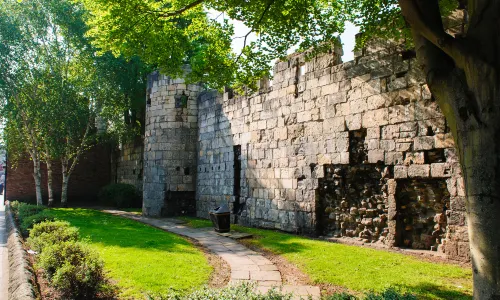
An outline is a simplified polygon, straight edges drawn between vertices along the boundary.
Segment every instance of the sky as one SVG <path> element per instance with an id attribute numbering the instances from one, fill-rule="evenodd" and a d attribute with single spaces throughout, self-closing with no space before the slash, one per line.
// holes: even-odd
<path id="1" fill-rule="evenodd" d="M 346 25 L 346 30 L 341 36 L 341 40 L 343 44 L 344 55 L 342 57 L 343 63 L 354 59 L 353 52 L 354 47 L 355 43 L 355 36 L 359 31 L 359 29 L 351 23 L 348 22 Z M 245 36 L 249 32 L 249 28 L 245 26 L 242 22 L 233 20 L 229 21 L 234 25 L 235 33 L 233 37 L 232 47 L 235 53 L 239 53 L 244 44 L 244 38 L 237 38 Z M 256 34 L 251 33 L 247 39 L 247 44 L 252 41 L 256 40 Z M 220 13 L 216 11 L 212 11 L 208 13 L 213 19 L 220 15 Z M 293 49 L 289 52 L 292 53 Z M 222 18 L 223 16 L 218 17 Z"/>

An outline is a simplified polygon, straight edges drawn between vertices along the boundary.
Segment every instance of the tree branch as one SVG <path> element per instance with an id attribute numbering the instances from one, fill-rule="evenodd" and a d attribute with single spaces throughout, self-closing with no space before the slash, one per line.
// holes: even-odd
<path id="1" fill-rule="evenodd" d="M 414 30 L 444 52 L 453 59 L 458 67 L 462 69 L 465 67 L 467 58 L 470 54 L 465 49 L 463 43 L 445 32 L 440 17 L 439 7 L 437 1 L 421 0 L 398 0 L 404 17 Z M 439 15 L 439 20 L 434 15 Z"/>
<path id="2" fill-rule="evenodd" d="M 262 21 L 265 15 L 269 10 L 272 5 L 275 1 L 274 0 L 270 0 L 265 8 L 257 22 L 253 24 L 251 29 L 243 36 L 244 38 L 243 46 L 242 49 L 235 62 L 236 63 L 238 62 L 243 53 L 243 51 L 246 46 L 248 36 L 254 31 L 255 31 Z M 241 38 L 243 37 L 239 37 L 237 38 Z"/>

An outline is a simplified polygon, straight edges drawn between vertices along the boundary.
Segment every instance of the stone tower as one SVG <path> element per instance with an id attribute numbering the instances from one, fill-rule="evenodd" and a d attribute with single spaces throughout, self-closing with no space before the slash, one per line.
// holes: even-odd
<path id="1" fill-rule="evenodd" d="M 164 216 L 193 213 L 195 209 L 196 171 L 196 159 L 198 127 L 197 117 L 198 113 L 197 102 L 198 95 L 203 89 L 201 85 L 193 84 L 186 84 L 183 79 L 173 79 L 155 72 L 148 77 L 147 103 L 144 146 L 145 150 L 144 159 L 143 214 L 147 216 Z"/>

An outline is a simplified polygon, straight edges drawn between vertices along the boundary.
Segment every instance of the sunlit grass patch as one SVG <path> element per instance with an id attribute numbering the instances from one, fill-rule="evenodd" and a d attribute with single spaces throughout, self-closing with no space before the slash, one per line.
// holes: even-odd
<path id="1" fill-rule="evenodd" d="M 208 263 L 203 253 L 183 238 L 171 233 L 160 230 L 135 221 L 89 209 L 53 209 L 49 212 L 59 219 L 69 221 L 71 225 L 79 228 L 81 237 L 88 239 L 91 246 L 98 250 L 105 263 L 105 269 L 109 272 L 109 276 L 116 282 L 121 291 L 120 298 L 133 298 L 142 299 L 147 292 L 159 293 L 171 289 L 186 291 L 208 283 L 209 278 L 212 268 Z"/>
<path id="2" fill-rule="evenodd" d="M 353 291 L 362 292 L 372 291 L 381 292 L 390 287 L 396 287 L 401 290 L 411 292 L 420 298 L 437 299 L 470 299 L 472 294 L 472 273 L 470 269 L 455 265 L 423 261 L 411 256 L 386 251 L 327 242 L 275 231 L 251 228 L 235 225 L 231 225 L 232 230 L 253 234 L 254 238 L 245 241 L 246 242 L 283 256 L 290 262 L 298 266 L 300 270 L 307 274 L 312 281 L 317 284 L 331 284 L 345 287 Z M 184 217 L 188 226 L 197 227 L 208 227 L 212 226 L 209 220 Z"/>

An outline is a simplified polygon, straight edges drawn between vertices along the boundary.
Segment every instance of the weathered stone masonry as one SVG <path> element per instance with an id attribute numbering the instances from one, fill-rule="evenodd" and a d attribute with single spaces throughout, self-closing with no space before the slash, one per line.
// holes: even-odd
<path id="1" fill-rule="evenodd" d="M 198 135 L 198 111 L 197 102 L 198 94 L 203 88 L 199 85 L 186 85 L 182 79 L 172 79 L 154 72 L 149 79 L 148 96 L 146 114 L 146 125 L 144 147 L 144 162 L 143 211 L 146 215 L 155 216 L 190 212 L 194 214 L 195 204 L 194 198 L 196 187 L 196 154 Z"/>
<path id="2" fill-rule="evenodd" d="M 275 65 L 272 83 L 263 80 L 257 93 L 241 96 L 204 90 L 200 85 L 186 85 L 183 81 L 154 74 L 151 79 L 147 112 L 144 157 L 144 214 L 151 215 L 186 213 L 192 211 L 196 192 L 196 215 L 206 217 L 210 209 L 227 202 L 233 212 L 233 221 L 245 225 L 338 237 L 354 238 L 369 242 L 421 249 L 440 250 L 453 259 L 468 260 L 469 250 L 466 226 L 463 182 L 451 135 L 442 114 L 415 66 L 416 61 L 412 52 L 379 43 L 359 53 L 354 61 L 341 64 L 337 53 L 330 53 L 306 62 L 303 55 L 295 55 Z"/>

